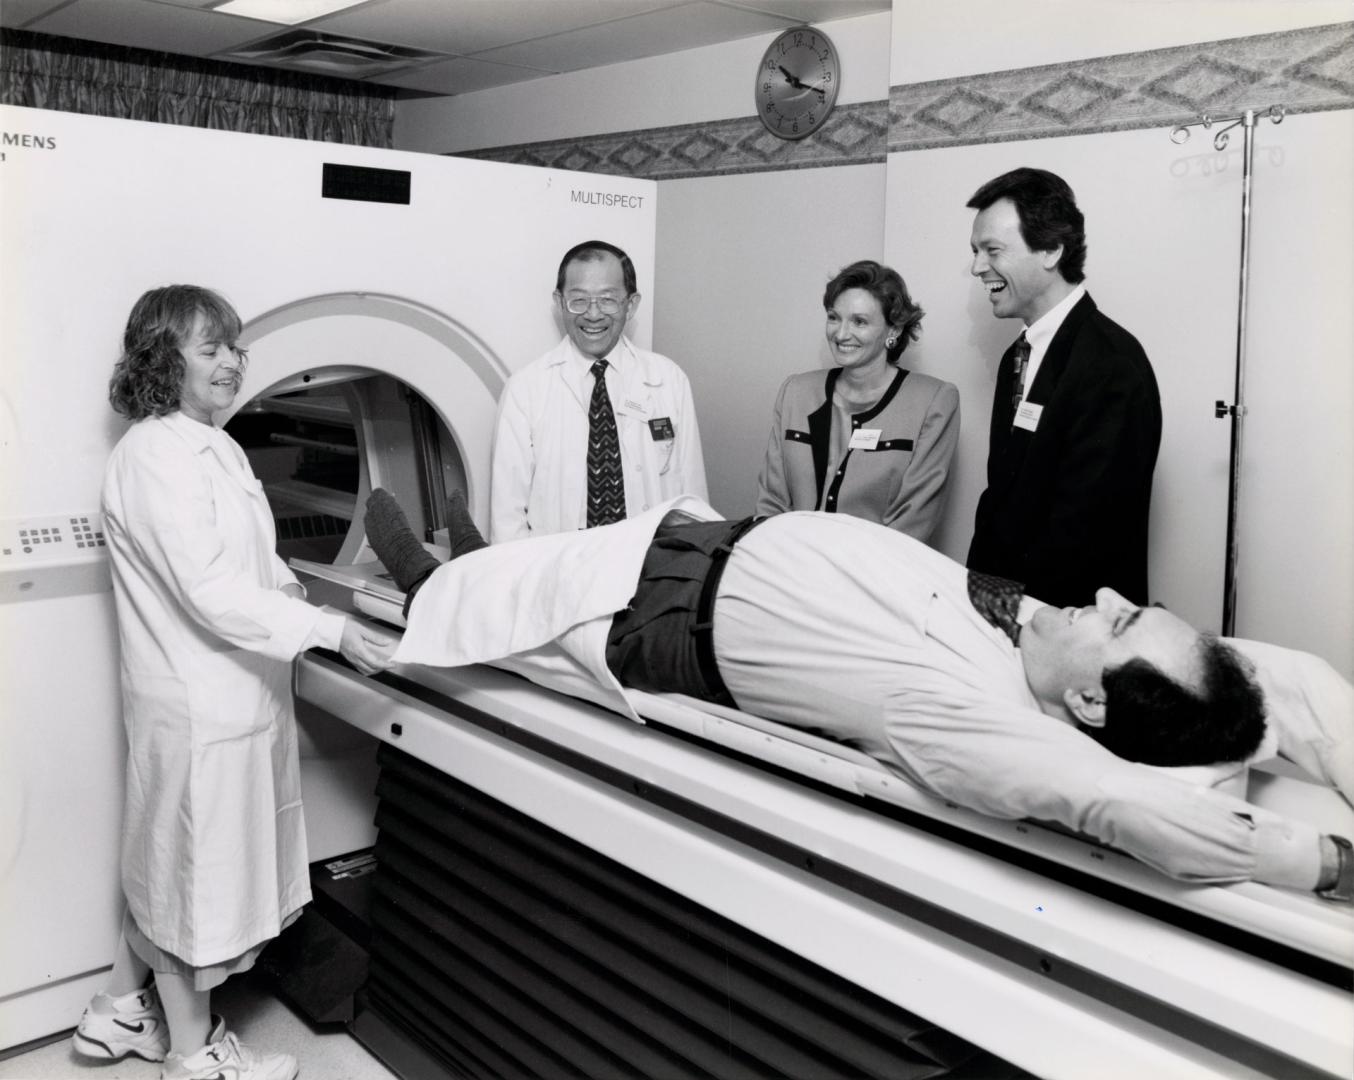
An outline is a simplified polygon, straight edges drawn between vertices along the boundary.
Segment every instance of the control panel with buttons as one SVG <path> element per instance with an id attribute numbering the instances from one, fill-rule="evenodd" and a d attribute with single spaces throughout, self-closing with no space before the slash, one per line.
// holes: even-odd
<path id="1" fill-rule="evenodd" d="M 36 517 L 0 519 L 0 603 L 15 600 L 29 600 L 99 591 L 109 587 L 107 547 L 102 518 L 96 511 Z"/>
<path id="2" fill-rule="evenodd" d="M 94 553 L 106 547 L 101 516 L 97 513 L 76 513 L 36 518 L 0 519 L 0 566 L 9 568 L 41 561 L 62 560 Z"/>

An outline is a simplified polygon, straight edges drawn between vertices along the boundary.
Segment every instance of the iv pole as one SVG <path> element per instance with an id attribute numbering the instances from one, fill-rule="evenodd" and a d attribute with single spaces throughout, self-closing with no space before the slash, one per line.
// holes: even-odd
<path id="1" fill-rule="evenodd" d="M 1227 124 L 1213 136 L 1213 148 L 1221 153 L 1228 146 L 1231 130 L 1240 126 L 1244 134 L 1241 218 L 1241 236 L 1234 388 L 1234 402 L 1230 405 L 1220 400 L 1215 402 L 1215 418 L 1231 417 L 1230 467 L 1221 634 L 1230 637 L 1234 633 L 1236 609 L 1236 573 L 1239 542 L 1237 531 L 1240 488 L 1243 423 L 1246 412 L 1244 401 L 1252 175 L 1254 152 L 1254 130 L 1259 118 L 1266 116 L 1277 125 L 1285 117 L 1285 106 L 1273 105 L 1263 115 L 1249 109 L 1239 116 L 1217 118 L 1204 113 L 1198 122 L 1176 126 L 1169 135 L 1174 143 L 1183 145 L 1191 136 L 1190 128 L 1200 126 L 1208 131 L 1216 124 Z"/>

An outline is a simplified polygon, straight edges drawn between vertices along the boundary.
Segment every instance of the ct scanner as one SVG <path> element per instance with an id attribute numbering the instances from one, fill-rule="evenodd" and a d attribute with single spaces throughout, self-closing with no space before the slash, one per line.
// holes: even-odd
<path id="1" fill-rule="evenodd" d="M 866 757 L 771 723 L 679 698 L 633 695 L 643 726 L 500 669 L 401 669 L 364 681 L 332 654 L 309 653 L 296 663 L 311 859 L 322 860 L 372 844 L 380 823 L 369 1006 L 353 1030 L 409 1075 L 492 1072 L 754 1075 L 809 1069 L 889 1076 L 896 1045 L 942 1067 L 965 1059 L 946 1045 L 948 1031 L 1037 1076 L 1349 1076 L 1354 1068 L 1354 912 L 1261 886 L 1191 887 L 1168 881 L 1120 854 L 1034 824 L 988 820 L 915 791 Z M 352 510 L 376 484 L 392 489 L 434 541 L 442 492 L 463 486 L 478 520 L 486 520 L 490 430 L 503 379 L 559 338 L 549 299 L 558 254 L 582 238 L 604 236 L 634 255 L 642 293 L 652 293 L 657 187 L 647 182 L 4 107 L 3 131 L 30 136 L 1 166 L 4 310 L 0 326 L 0 644 L 3 654 L 0 778 L 0 1051 L 70 1027 L 106 969 L 120 918 L 117 873 L 122 743 L 111 596 L 97 513 L 103 462 L 123 428 L 106 404 L 106 383 L 127 311 L 144 288 L 177 280 L 219 288 L 241 312 L 251 359 L 239 412 L 229 422 L 271 495 L 283 553 L 312 568 L 311 598 L 398 624 L 398 597 L 362 568 L 369 557 Z M 1349 830 L 1347 808 L 1293 776 L 1254 774 L 1251 795 Z M 647 344 L 652 306 L 643 305 L 630 333 Z M 439 1059 L 426 1049 L 431 1030 L 458 1045 Z M 579 197 L 597 191 L 633 196 L 609 202 Z M 902 1029 L 908 1015 L 944 1030 Z"/>

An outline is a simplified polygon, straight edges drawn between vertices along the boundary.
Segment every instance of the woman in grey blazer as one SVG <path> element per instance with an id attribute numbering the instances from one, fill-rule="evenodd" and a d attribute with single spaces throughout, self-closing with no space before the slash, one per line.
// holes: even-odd
<path id="1" fill-rule="evenodd" d="M 777 399 L 767 451 L 759 482 L 756 515 L 768 515 L 796 509 L 846 513 L 875 521 L 925 541 L 930 538 L 943 508 L 947 478 L 959 435 L 959 396 L 953 384 L 903 368 L 898 362 L 908 343 L 917 337 L 923 312 L 896 271 L 868 259 L 843 268 L 828 284 L 823 298 L 828 346 L 837 366 L 793 375 L 783 383 Z"/>

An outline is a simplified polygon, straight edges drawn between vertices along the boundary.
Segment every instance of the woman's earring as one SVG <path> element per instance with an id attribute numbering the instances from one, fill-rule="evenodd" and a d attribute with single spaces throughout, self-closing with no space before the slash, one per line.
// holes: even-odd
<path id="1" fill-rule="evenodd" d="M 886 348 L 891 349 L 895 346 L 897 342 L 897 338 L 893 337 L 888 337 L 886 340 Z"/>

